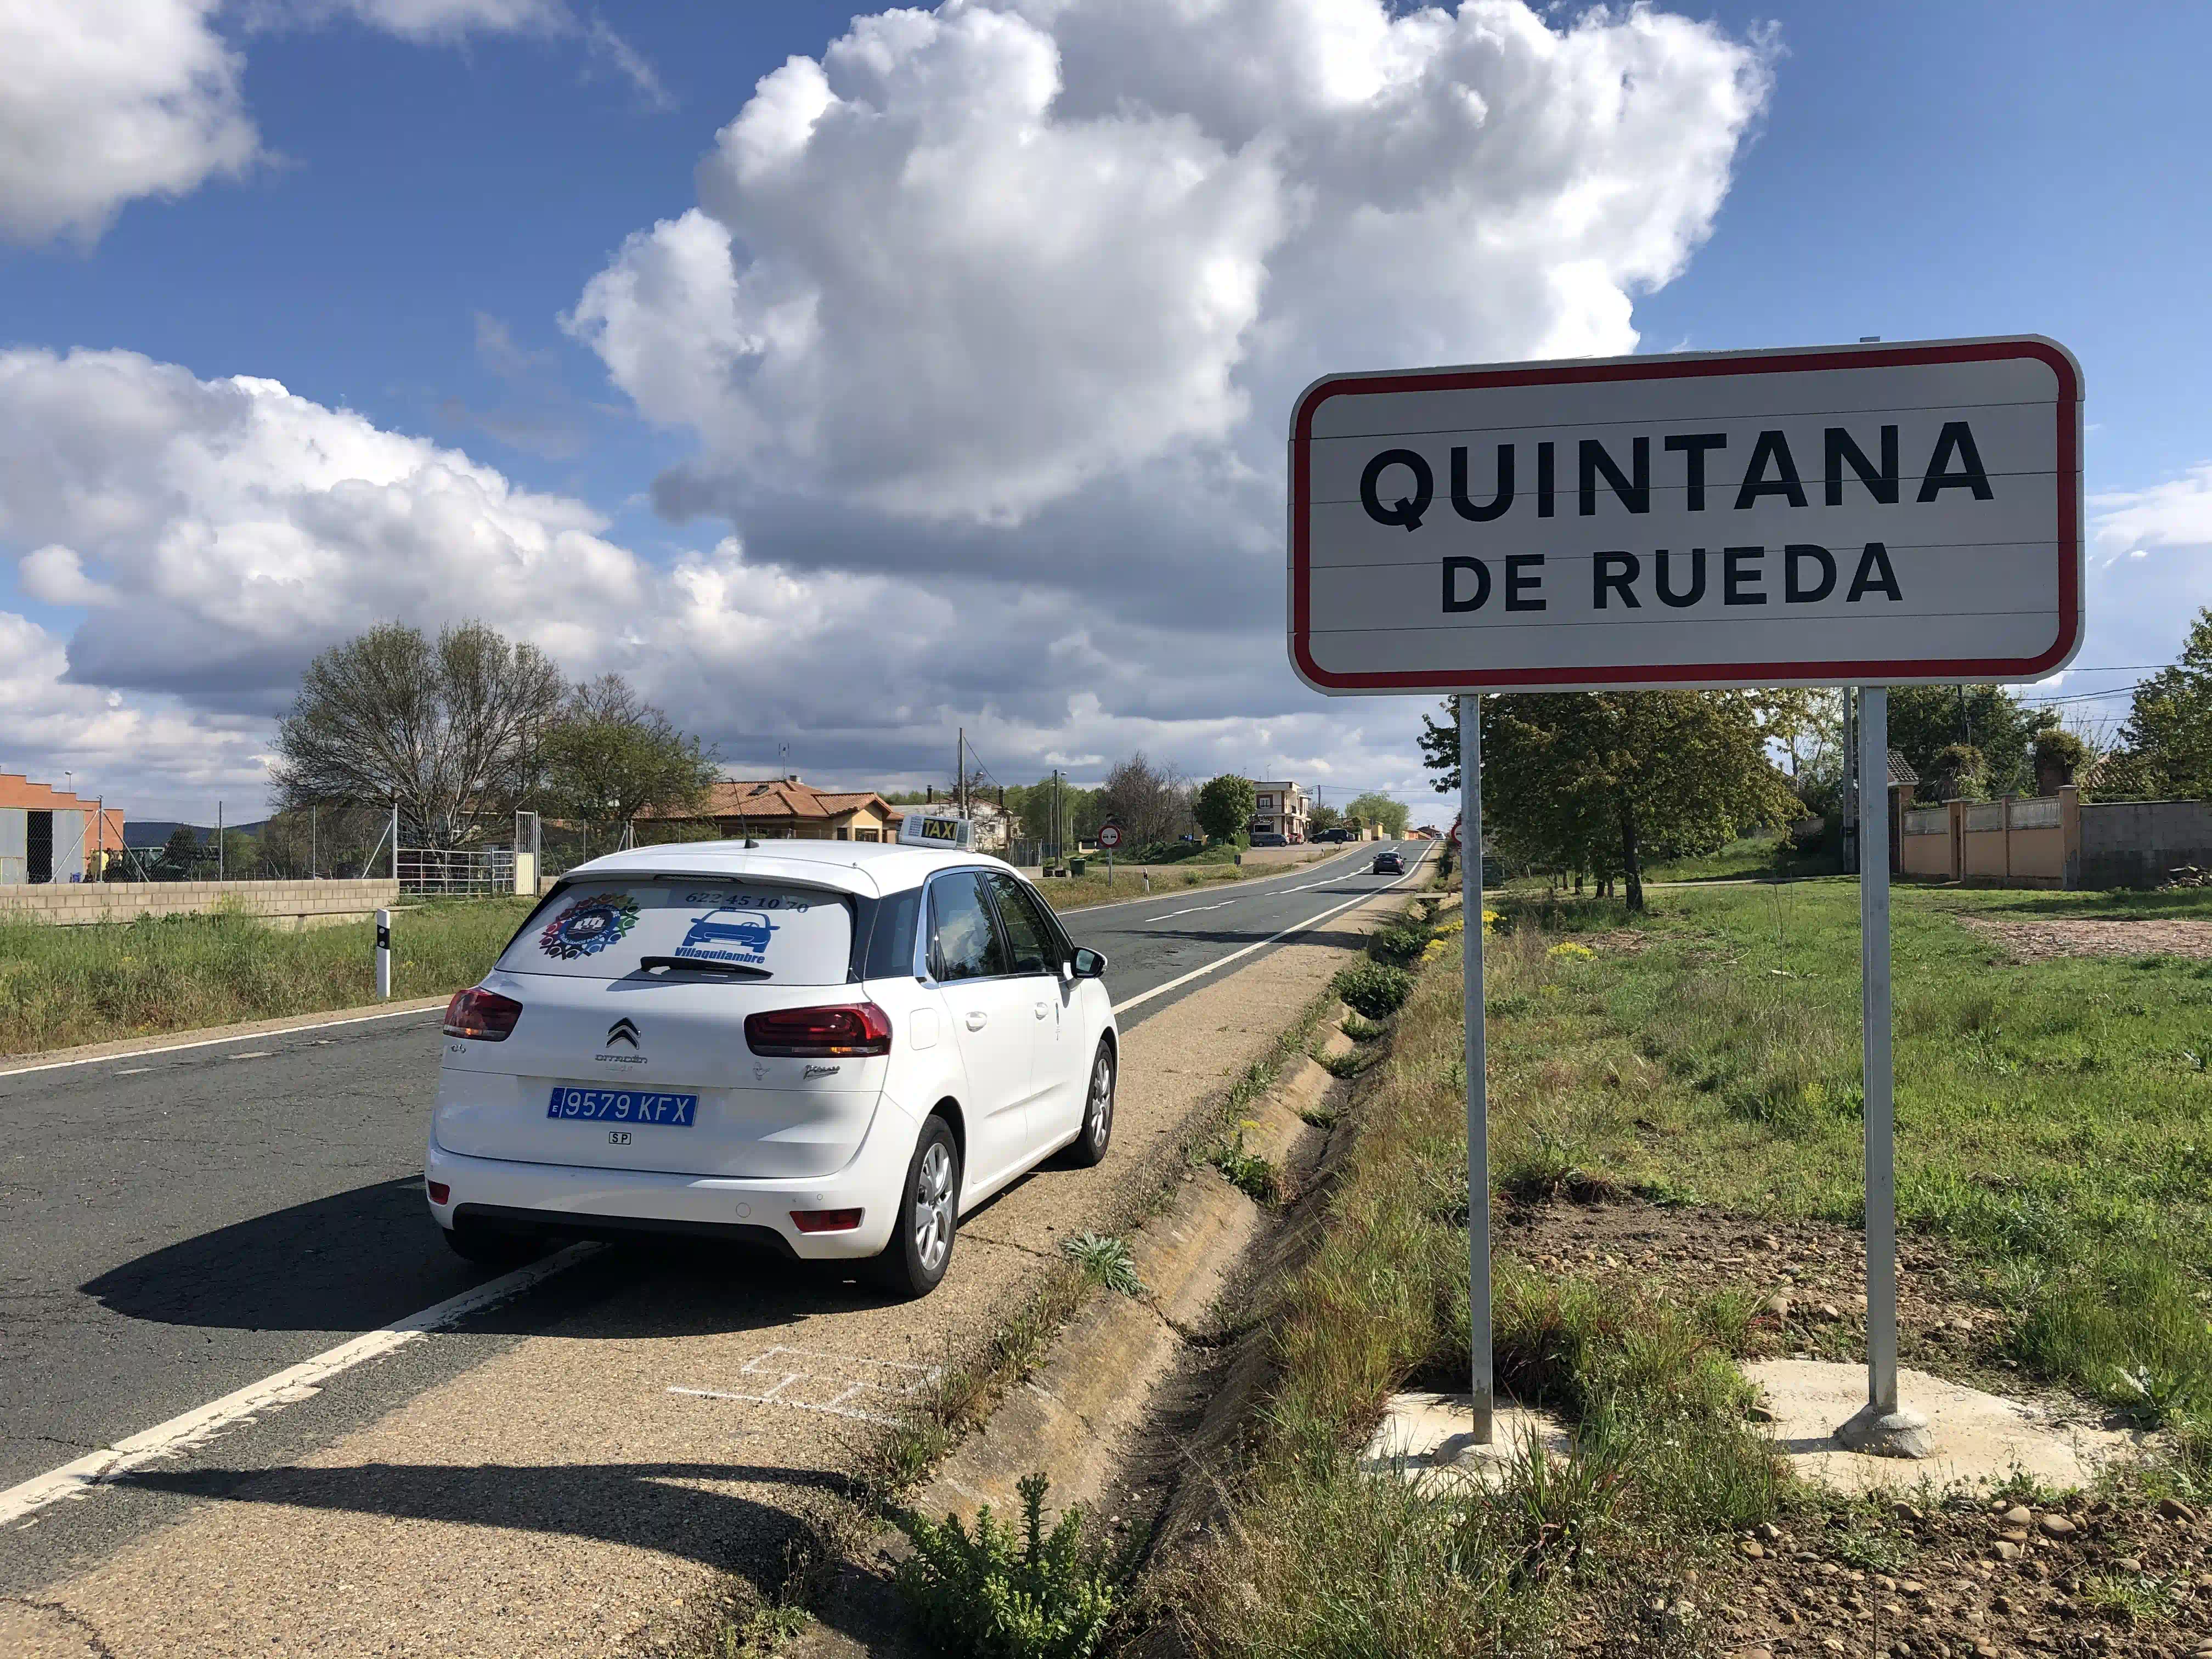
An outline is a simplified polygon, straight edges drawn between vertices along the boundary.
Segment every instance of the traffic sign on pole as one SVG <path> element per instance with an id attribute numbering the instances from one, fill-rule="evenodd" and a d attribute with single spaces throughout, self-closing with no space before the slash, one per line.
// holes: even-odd
<path id="1" fill-rule="evenodd" d="M 1842 684 L 1858 687 L 1869 1401 L 1838 1434 L 1847 1445 L 1893 1455 L 1927 1455 L 1927 1428 L 1897 1398 L 1887 689 L 1892 684 L 2031 681 L 2062 669 L 2079 647 L 2082 627 L 2081 374 L 2069 351 L 2039 336 L 1334 374 L 1313 383 L 1293 406 L 1289 451 L 1288 645 L 1295 672 L 1326 695 L 1448 692 L 1459 699 L 1474 1439 L 1490 1443 L 1493 1411 L 1481 912 L 1480 693 Z"/>

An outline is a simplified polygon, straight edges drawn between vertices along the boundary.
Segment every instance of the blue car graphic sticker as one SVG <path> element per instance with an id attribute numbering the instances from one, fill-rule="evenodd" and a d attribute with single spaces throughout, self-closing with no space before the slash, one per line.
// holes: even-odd
<path id="1" fill-rule="evenodd" d="M 726 908 L 712 910 L 693 920 L 674 953 L 679 957 L 695 957 L 751 966 L 761 966 L 778 924 L 757 910 Z"/>
<path id="2" fill-rule="evenodd" d="M 639 906 L 635 898 L 627 892 L 590 896 L 575 902 L 556 915 L 539 934 L 539 949 L 549 957 L 568 961 L 595 954 L 629 933 L 639 918 Z"/>

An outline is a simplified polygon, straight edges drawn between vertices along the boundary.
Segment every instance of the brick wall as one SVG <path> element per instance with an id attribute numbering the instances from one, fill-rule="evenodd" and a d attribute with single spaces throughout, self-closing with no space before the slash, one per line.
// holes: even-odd
<path id="1" fill-rule="evenodd" d="M 305 881 L 63 884 L 32 885 L 0 885 L 0 915 L 24 915 L 62 925 L 131 921 L 141 915 L 206 915 L 223 907 L 267 919 L 276 926 L 301 927 L 358 920 L 398 902 L 398 884 L 390 879 L 333 880 Z"/>

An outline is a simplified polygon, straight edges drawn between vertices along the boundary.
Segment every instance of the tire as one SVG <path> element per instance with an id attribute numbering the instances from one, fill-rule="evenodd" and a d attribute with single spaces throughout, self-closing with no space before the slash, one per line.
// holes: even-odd
<path id="1" fill-rule="evenodd" d="M 466 1225 L 441 1230 L 449 1248 L 462 1259 L 479 1265 L 511 1267 L 533 1259 L 545 1250 L 545 1239 L 536 1234 Z"/>
<path id="2" fill-rule="evenodd" d="M 1111 1140 L 1117 1067 L 1113 1045 L 1109 1039 L 1101 1036 L 1087 1080 L 1084 1115 L 1078 1138 L 1066 1150 L 1066 1160 L 1077 1168 L 1094 1167 L 1104 1160 Z"/>
<path id="3" fill-rule="evenodd" d="M 872 1277 L 881 1287 L 900 1299 L 916 1299 L 933 1291 L 947 1273 L 956 1240 L 962 1170 L 959 1147 L 945 1119 L 933 1114 L 924 1122 L 906 1176 L 890 1242 L 871 1264 Z"/>

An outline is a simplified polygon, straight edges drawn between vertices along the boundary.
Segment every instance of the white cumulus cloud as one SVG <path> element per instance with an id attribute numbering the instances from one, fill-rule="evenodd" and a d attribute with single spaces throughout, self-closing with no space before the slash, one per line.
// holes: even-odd
<path id="1" fill-rule="evenodd" d="M 817 58 L 795 58 L 762 80 L 697 170 L 698 207 L 636 234 L 586 287 L 568 320 L 647 417 L 696 432 L 702 452 L 686 483 L 693 499 L 799 489 L 901 517 L 1007 524 L 1160 458 L 1218 448 L 1270 466 L 1290 393 L 1323 368 L 1630 350 L 1633 295 L 1674 276 L 1709 228 L 1769 84 L 1765 54 L 1711 26 L 1639 9 L 1553 27 L 1517 0 L 1398 14 L 1373 0 L 952 0 L 936 9 L 860 17 Z"/>
<path id="2" fill-rule="evenodd" d="M 0 237 L 31 244 L 66 234 L 88 241 L 100 235 L 125 203 L 141 197 L 183 195 L 214 176 L 239 174 L 259 155 L 259 142 L 240 93 L 240 59 L 212 27 L 218 0 L 0 0 Z"/>

